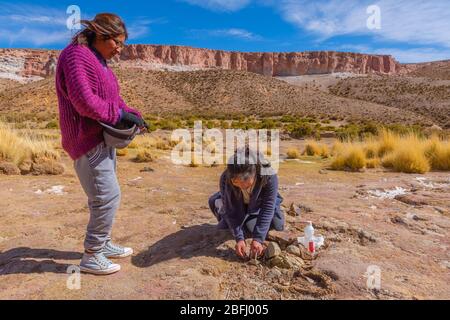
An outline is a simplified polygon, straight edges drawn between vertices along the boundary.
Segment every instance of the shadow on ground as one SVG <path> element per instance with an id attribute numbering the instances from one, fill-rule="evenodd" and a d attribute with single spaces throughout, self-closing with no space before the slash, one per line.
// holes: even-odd
<path id="1" fill-rule="evenodd" d="M 59 263 L 53 260 L 80 260 L 82 257 L 82 253 L 76 252 L 59 251 L 50 249 L 37 249 L 25 247 L 20 247 L 18 248 L 14 248 L 4 252 L 0 252 L 0 275 L 19 274 L 44 273 L 48 272 L 55 273 L 66 273 L 67 269 L 72 264 L 67 264 Z M 37 259 L 44 259 L 42 260 L 35 260 Z"/>
<path id="2" fill-rule="evenodd" d="M 239 260 L 236 256 L 232 248 L 222 246 L 223 243 L 233 238 L 228 230 L 218 230 L 215 225 L 207 224 L 202 224 L 188 227 L 177 232 L 169 235 L 158 241 L 152 245 L 146 250 L 132 257 L 132 264 L 138 267 L 143 268 L 176 258 L 187 259 L 200 256 L 219 257 L 229 261 L 235 261 Z"/>

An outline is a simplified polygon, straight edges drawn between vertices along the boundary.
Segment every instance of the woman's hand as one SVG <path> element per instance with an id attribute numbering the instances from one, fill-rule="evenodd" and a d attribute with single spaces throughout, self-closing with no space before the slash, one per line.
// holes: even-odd
<path id="1" fill-rule="evenodd" d="M 245 258 L 247 256 L 246 251 L 246 244 L 244 240 L 239 240 L 241 241 L 238 241 L 235 247 L 235 251 L 238 256 L 242 258 Z"/>
<path id="2" fill-rule="evenodd" d="M 149 126 L 148 125 L 142 118 L 135 114 L 130 112 L 122 111 L 122 116 L 121 120 L 131 126 L 135 125 L 140 128 L 142 129 L 145 128 L 148 130 Z"/>
<path id="3" fill-rule="evenodd" d="M 259 242 L 255 240 L 253 240 L 251 244 L 250 251 L 250 257 L 255 259 L 263 254 L 264 250 L 264 249 L 263 245 Z"/>

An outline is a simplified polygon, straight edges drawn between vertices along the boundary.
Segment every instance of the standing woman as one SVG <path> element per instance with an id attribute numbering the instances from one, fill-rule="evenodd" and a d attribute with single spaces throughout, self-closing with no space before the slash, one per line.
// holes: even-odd
<path id="1" fill-rule="evenodd" d="M 230 229 L 236 241 L 235 251 L 238 256 L 246 257 L 246 245 L 244 232 L 249 232 L 252 237 L 250 249 L 250 257 L 259 257 L 264 250 L 262 245 L 267 236 L 269 229 L 283 230 L 285 222 L 284 214 L 280 207 L 283 199 L 278 192 L 278 177 L 271 167 L 269 162 L 264 159 L 262 155 L 252 152 L 248 147 L 243 150 L 237 150 L 228 162 L 227 168 L 220 177 L 220 191 L 212 195 L 209 200 L 209 206 L 218 220 L 218 229 Z"/>
<path id="2" fill-rule="evenodd" d="M 128 36 L 127 30 L 121 18 L 113 14 L 103 13 L 95 16 L 92 21 L 82 20 L 84 29 L 76 34 L 69 45 L 63 50 L 59 58 L 56 73 L 56 88 L 59 106 L 59 118 L 62 137 L 62 146 L 74 161 L 74 167 L 82 187 L 88 198 L 90 217 L 84 243 L 85 251 L 80 264 L 80 269 L 84 272 L 95 274 L 110 274 L 120 270 L 120 265 L 111 262 L 108 258 L 125 258 L 133 253 L 132 249 L 120 246 L 111 242 L 111 232 L 116 212 L 119 206 L 121 193 L 116 174 L 116 155 L 115 148 L 104 143 L 103 128 L 99 122 L 115 127 L 119 122 L 130 126 L 135 125 L 143 130 L 147 125 L 138 111 L 127 106 L 120 95 L 118 82 L 113 72 L 108 66 L 107 61 L 120 53 Z"/>

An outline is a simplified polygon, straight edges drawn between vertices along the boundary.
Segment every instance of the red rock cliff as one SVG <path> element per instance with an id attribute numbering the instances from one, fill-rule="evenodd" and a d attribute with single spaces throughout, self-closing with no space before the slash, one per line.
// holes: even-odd
<path id="1" fill-rule="evenodd" d="M 123 51 L 121 55 L 115 62 L 120 64 L 125 63 L 129 65 L 145 63 L 174 66 L 187 66 L 197 68 L 217 68 L 247 71 L 269 76 L 293 76 L 315 74 L 324 74 L 336 72 L 347 72 L 363 74 L 372 73 L 395 74 L 400 72 L 403 67 L 390 55 L 376 55 L 327 51 L 298 52 L 286 53 L 261 53 L 235 52 L 194 48 L 190 47 L 157 45 L 138 45 L 128 45 Z M 43 77 L 53 74 L 59 52 L 47 50 L 0 49 L 0 72 L 13 71 L 20 76 L 38 76 Z"/>
<path id="2" fill-rule="evenodd" d="M 394 74 L 399 72 L 401 65 L 390 55 L 374 55 L 328 51 L 299 52 L 285 53 L 255 53 L 222 51 L 218 50 L 200 49 L 189 47 L 153 45 L 128 45 L 121 55 L 120 60 L 138 60 L 169 65 L 180 65 L 204 68 L 218 68 L 247 71 L 270 76 L 292 76 L 312 74 L 323 74 L 336 72 L 369 73 L 375 73 Z"/>

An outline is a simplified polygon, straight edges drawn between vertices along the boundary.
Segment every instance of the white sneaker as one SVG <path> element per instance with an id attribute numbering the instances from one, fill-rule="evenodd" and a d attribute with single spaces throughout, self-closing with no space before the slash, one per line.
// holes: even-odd
<path id="1" fill-rule="evenodd" d="M 80 270 L 86 273 L 98 275 L 108 275 L 119 271 L 121 267 L 117 264 L 113 263 L 108 259 L 105 256 L 102 252 L 97 253 L 84 253 L 80 265 Z"/>
<path id="2" fill-rule="evenodd" d="M 112 243 L 112 241 L 108 241 L 102 250 L 102 252 L 106 258 L 124 258 L 129 256 L 133 254 L 133 249 L 131 248 L 125 247 Z"/>

